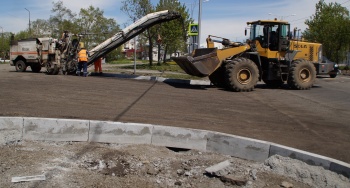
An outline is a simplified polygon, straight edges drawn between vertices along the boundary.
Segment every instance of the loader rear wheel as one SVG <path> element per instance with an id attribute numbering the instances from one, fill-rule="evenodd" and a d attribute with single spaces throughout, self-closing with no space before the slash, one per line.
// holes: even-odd
<path id="1" fill-rule="evenodd" d="M 216 87 L 224 88 L 226 86 L 225 83 L 225 66 L 221 66 L 216 70 L 210 75 L 209 74 L 209 79 L 213 85 L 218 86 Z"/>
<path id="2" fill-rule="evenodd" d="M 230 61 L 227 61 L 225 68 L 226 68 L 225 75 L 226 83 L 229 90 L 240 92 L 248 92 L 253 90 L 256 85 L 258 81 L 259 75 L 259 71 L 257 66 L 252 60 L 245 58 L 237 58 Z"/>
<path id="3" fill-rule="evenodd" d="M 310 89 L 313 85 L 315 81 L 316 77 L 316 70 L 314 64 L 309 61 L 303 59 L 300 59 L 293 61 L 290 70 L 288 79 L 288 83 L 289 87 L 293 89 L 304 90 Z"/>
<path id="4" fill-rule="evenodd" d="M 16 71 L 19 72 L 25 72 L 27 68 L 26 63 L 25 65 L 24 61 L 20 60 L 18 60 L 15 65 Z"/>
<path id="5" fill-rule="evenodd" d="M 329 74 L 330 78 L 336 78 L 337 74 Z"/>

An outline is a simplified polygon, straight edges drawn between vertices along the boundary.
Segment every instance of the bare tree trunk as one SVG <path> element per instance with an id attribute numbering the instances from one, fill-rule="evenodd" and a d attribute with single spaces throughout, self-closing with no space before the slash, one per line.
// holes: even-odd
<path id="1" fill-rule="evenodd" d="M 149 59 L 149 65 L 152 66 L 153 66 L 153 46 L 152 37 L 148 37 L 149 43 L 149 49 L 148 53 Z"/>
<path id="2" fill-rule="evenodd" d="M 168 47 L 169 46 L 165 45 L 164 50 L 163 59 L 163 63 L 166 63 L 166 56 L 168 49 Z"/>

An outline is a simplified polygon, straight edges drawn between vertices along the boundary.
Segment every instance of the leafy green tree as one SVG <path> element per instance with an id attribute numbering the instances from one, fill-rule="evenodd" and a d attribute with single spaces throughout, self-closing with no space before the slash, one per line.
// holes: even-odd
<path id="1" fill-rule="evenodd" d="M 164 49 L 164 53 L 163 62 L 167 61 L 166 60 L 166 56 L 168 52 L 173 53 L 180 49 L 184 51 L 186 51 L 187 44 L 186 43 L 186 35 L 189 23 L 193 22 L 193 20 L 191 19 L 185 4 L 181 4 L 179 1 L 167 0 L 160 0 L 156 8 L 157 11 L 165 10 L 169 10 L 178 12 L 182 15 L 182 19 L 172 20 L 174 21 L 162 23 L 160 28 L 159 31 L 159 35 L 161 36 L 162 40 L 162 45 Z"/>
<path id="2" fill-rule="evenodd" d="M 58 38 L 60 37 L 64 30 L 67 30 L 71 32 L 75 30 L 74 24 L 72 24 L 74 21 L 76 14 L 69 9 L 63 5 L 63 1 L 59 1 L 57 2 L 53 2 L 53 7 L 51 11 L 53 13 L 55 13 L 55 15 L 51 16 L 49 20 L 50 26 L 52 28 L 53 32 L 53 37 Z"/>
<path id="3" fill-rule="evenodd" d="M 349 12 L 347 8 L 343 7 L 338 3 L 325 3 L 324 0 L 320 0 L 316 5 L 316 11 L 314 15 L 309 19 L 304 22 L 308 27 L 308 29 L 302 33 L 306 40 L 322 43 L 323 45 L 323 54 L 329 59 L 338 63 L 345 58 L 346 50 L 347 52 L 350 42 L 350 28 L 348 27 L 350 24 L 349 16 Z"/>
<path id="4" fill-rule="evenodd" d="M 12 33 L 8 32 L 3 32 L 2 34 L 1 32 L 0 39 L 0 58 L 7 59 L 9 58 L 9 51 L 10 41 Z"/>
<path id="5" fill-rule="evenodd" d="M 32 25 L 32 36 L 34 37 L 51 36 L 51 35 L 53 31 L 48 20 L 41 19 L 37 19 L 31 23 Z"/>
<path id="6" fill-rule="evenodd" d="M 23 30 L 25 31 L 21 31 L 15 34 L 14 36 L 14 40 L 18 40 L 30 38 L 30 35 L 28 30 Z"/>
<path id="7" fill-rule="evenodd" d="M 104 16 L 104 11 L 98 8 L 92 7 L 94 6 L 90 6 L 86 9 L 81 9 L 79 14 L 79 18 L 77 18 L 75 24 L 78 29 L 80 33 L 85 34 L 83 39 L 87 48 L 91 49 L 102 42 L 111 37 L 120 30 L 119 26 L 114 19 L 109 19 Z M 118 50 L 114 50 L 107 55 L 107 61 L 117 58 Z"/>

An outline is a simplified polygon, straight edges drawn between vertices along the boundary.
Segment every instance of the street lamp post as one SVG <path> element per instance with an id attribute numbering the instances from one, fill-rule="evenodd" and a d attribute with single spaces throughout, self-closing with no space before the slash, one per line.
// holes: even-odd
<path id="1" fill-rule="evenodd" d="M 197 44 L 197 48 L 200 48 L 200 43 L 201 29 L 201 25 L 202 9 L 202 4 L 203 2 L 207 2 L 210 0 L 206 0 L 202 1 L 204 0 L 199 0 L 199 7 L 198 22 L 198 35 Z"/>
<path id="2" fill-rule="evenodd" d="M 3 29 L 3 28 L 1 25 L 0 27 L 2 31 L 2 46 L 1 44 L 3 55 L 3 60 L 5 63 L 5 56 L 4 43 Z"/>
<path id="3" fill-rule="evenodd" d="M 30 12 L 26 7 L 25 10 L 27 10 L 29 14 L 29 33 L 31 36 L 31 30 L 30 17 Z"/>
<path id="4" fill-rule="evenodd" d="M 199 0 L 199 8 L 198 23 L 198 35 L 197 44 L 197 48 L 200 48 L 200 44 L 201 28 L 201 23 L 202 7 L 202 0 Z"/>
<path id="5" fill-rule="evenodd" d="M 290 14 L 292 15 L 282 16 L 281 15 L 281 20 L 282 20 L 288 17 L 292 16 L 296 16 L 296 14 Z"/>
<path id="6" fill-rule="evenodd" d="M 268 15 L 270 15 L 280 17 L 280 20 L 282 20 L 288 17 L 292 16 L 296 16 L 296 14 L 294 14 L 283 16 L 276 15 L 272 13 L 268 13 Z"/>

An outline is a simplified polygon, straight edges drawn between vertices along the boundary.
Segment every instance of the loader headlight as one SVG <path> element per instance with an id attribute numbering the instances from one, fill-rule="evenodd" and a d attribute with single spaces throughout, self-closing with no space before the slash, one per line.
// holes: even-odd
<path id="1" fill-rule="evenodd" d="M 322 62 L 322 46 L 320 46 L 318 50 L 318 62 Z"/>
<path id="2" fill-rule="evenodd" d="M 338 64 L 334 64 L 335 69 L 336 68 L 339 67 Z"/>

